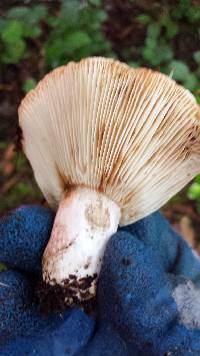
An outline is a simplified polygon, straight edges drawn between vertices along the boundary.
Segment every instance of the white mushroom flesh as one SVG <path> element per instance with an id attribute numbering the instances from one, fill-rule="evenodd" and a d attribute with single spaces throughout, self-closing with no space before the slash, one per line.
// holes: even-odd
<path id="1" fill-rule="evenodd" d="M 86 188 L 79 187 L 71 191 L 64 197 L 59 206 L 55 220 L 51 236 L 43 257 L 43 276 L 45 281 L 51 285 L 61 285 L 68 289 L 68 295 L 66 299 L 67 304 L 72 304 L 77 300 L 85 300 L 89 299 L 95 295 L 96 284 L 107 242 L 111 235 L 116 232 L 120 219 L 120 208 L 113 202 L 103 194 Z"/>

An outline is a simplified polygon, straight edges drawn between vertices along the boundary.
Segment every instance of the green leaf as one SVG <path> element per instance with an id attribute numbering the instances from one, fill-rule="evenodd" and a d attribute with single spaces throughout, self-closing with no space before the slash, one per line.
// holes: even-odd
<path id="1" fill-rule="evenodd" d="M 195 181 L 197 183 L 200 185 L 200 174 L 196 176 Z"/>
<path id="2" fill-rule="evenodd" d="M 196 63 L 200 65 L 200 50 L 197 51 L 196 50 L 193 54 L 193 57 L 196 62 Z"/>
<path id="3" fill-rule="evenodd" d="M 200 95 L 196 95 L 196 99 L 198 104 L 200 104 Z"/>
<path id="4" fill-rule="evenodd" d="M 41 30 L 39 26 L 34 26 L 26 25 L 25 23 L 24 27 L 23 34 L 24 37 L 31 38 L 36 38 L 40 36 L 41 34 Z"/>
<path id="5" fill-rule="evenodd" d="M 148 36 L 145 42 L 145 47 L 152 50 L 156 50 L 155 49 L 157 45 L 157 40 L 153 38 L 149 37 Z"/>
<path id="6" fill-rule="evenodd" d="M 59 38 L 58 38 L 53 41 L 50 39 L 45 45 L 45 59 L 47 64 L 51 65 L 52 69 L 60 64 L 59 62 L 64 52 L 64 41 Z"/>
<path id="7" fill-rule="evenodd" d="M 102 4 L 102 0 L 89 0 L 88 3 L 93 5 L 94 6 L 101 6 Z"/>
<path id="8" fill-rule="evenodd" d="M 173 57 L 173 53 L 171 48 L 165 42 L 159 41 L 159 42 L 154 44 L 154 46 L 153 47 L 153 43 L 149 45 L 149 43 L 142 49 L 142 53 L 145 60 L 149 62 L 151 65 L 156 66 L 160 65 L 161 63 L 166 62 L 172 59 Z"/>
<path id="9" fill-rule="evenodd" d="M 138 22 L 144 25 L 146 25 L 150 23 L 151 21 L 151 17 L 147 14 L 141 14 L 139 15 L 135 18 L 139 21 Z"/>
<path id="10" fill-rule="evenodd" d="M 157 49 L 157 57 L 160 59 L 160 63 L 166 62 L 170 61 L 173 57 L 173 52 L 170 46 L 166 43 L 161 41 Z"/>
<path id="11" fill-rule="evenodd" d="M 24 57 L 26 53 L 26 43 L 21 39 L 17 39 L 19 40 L 14 43 L 7 43 L 6 45 L 6 49 L 2 55 L 1 58 L 2 62 L 7 64 L 10 63 L 18 63 L 18 61 Z"/>
<path id="12" fill-rule="evenodd" d="M 95 10 L 95 17 L 93 21 L 94 23 L 96 20 L 97 25 L 99 25 L 104 21 L 106 20 L 107 16 L 106 10 L 105 12 L 103 9 L 101 9 L 97 10 L 99 9 Z M 91 24 L 92 26 L 92 23 Z"/>
<path id="13" fill-rule="evenodd" d="M 131 67 L 135 68 L 139 67 L 140 64 L 137 62 L 132 61 L 128 61 L 127 64 Z"/>
<path id="14" fill-rule="evenodd" d="M 23 6 L 15 6 L 17 7 L 12 7 L 7 13 L 7 18 L 10 19 L 16 19 L 14 20 L 18 19 L 20 20 L 25 18 L 30 11 L 31 10 L 27 7 Z"/>
<path id="15" fill-rule="evenodd" d="M 166 30 L 166 35 L 168 39 L 172 39 L 173 38 L 177 35 L 178 31 L 178 24 L 177 24 L 171 20 L 169 16 L 164 16 L 161 21 L 161 22 L 165 28 Z"/>
<path id="16" fill-rule="evenodd" d="M 159 38 L 161 27 L 160 29 L 160 24 L 155 23 L 150 25 L 149 24 L 147 31 L 147 35 L 145 43 L 145 47 L 142 50 L 142 54 L 146 62 L 147 62 L 153 66 L 157 66 L 172 59 L 173 57 L 173 52 L 171 48 L 167 43 L 163 37 Z"/>
<path id="17" fill-rule="evenodd" d="M 80 1 L 76 0 L 63 0 L 62 3 L 60 15 L 60 19 L 61 18 L 68 24 L 68 28 L 70 26 L 75 26 L 75 25 L 79 26 L 80 8 Z"/>
<path id="18" fill-rule="evenodd" d="M 8 13 L 9 22 L 8 20 L 9 28 L 5 30 L 7 33 L 9 29 L 9 31 L 8 35 L 6 32 L 6 39 L 8 42 L 7 37 L 12 38 L 13 38 L 13 43 L 16 39 L 16 36 L 31 38 L 36 38 L 40 36 L 41 34 L 41 30 L 39 21 L 47 17 L 47 10 L 46 6 L 41 4 L 42 5 L 37 5 L 30 7 L 32 8 L 24 7 L 15 7 L 11 9 Z"/>
<path id="19" fill-rule="evenodd" d="M 33 78 L 30 78 L 26 79 L 26 80 L 23 85 L 23 91 L 26 93 L 33 89 L 34 89 L 37 84 L 36 80 Z"/>
<path id="20" fill-rule="evenodd" d="M 20 22 L 22 26 L 22 33 L 23 37 L 36 38 L 40 36 L 41 32 L 40 23 L 39 23 L 42 19 L 46 19 L 47 17 L 47 9 L 45 5 L 39 4 L 41 5 L 36 5 L 29 8 L 27 7 L 15 7 L 10 10 L 7 15 L 9 19 L 12 19 L 12 21 L 16 20 Z"/>
<path id="21" fill-rule="evenodd" d="M 37 22 L 41 21 L 41 20 L 46 18 L 47 14 L 47 9 L 46 5 L 42 4 L 37 4 L 39 5 L 35 5 L 31 10 L 30 8 L 30 15 L 35 22 Z"/>
<path id="22" fill-rule="evenodd" d="M 169 70 L 173 70 L 173 78 L 176 80 L 181 81 L 185 81 L 186 78 L 189 74 L 189 70 L 188 66 L 184 62 L 176 60 L 174 60 L 170 63 L 169 68 Z"/>
<path id="23" fill-rule="evenodd" d="M 60 22 L 60 18 L 59 17 L 49 16 L 48 16 L 46 20 L 46 22 L 49 26 L 54 27 L 59 26 Z"/>
<path id="24" fill-rule="evenodd" d="M 22 197 L 28 195 L 26 194 L 30 193 L 30 185 L 29 187 L 26 183 L 22 182 L 19 182 L 15 187 L 16 192 Z"/>
<path id="25" fill-rule="evenodd" d="M 14 21 L 9 21 L 7 22 L 5 27 L 3 28 L 1 36 L 4 43 L 8 43 L 13 44 L 17 42 L 18 40 L 22 38 L 23 32 L 23 25 L 20 21 L 16 20 L 12 20 Z"/>
<path id="26" fill-rule="evenodd" d="M 2 32 L 6 24 L 6 20 L 1 18 L 0 19 L 0 31 Z"/>
<path id="27" fill-rule="evenodd" d="M 177 19 L 184 18 L 186 17 L 188 12 L 191 5 L 191 0 L 179 0 L 178 2 L 178 6 L 174 7 L 174 8 L 172 12 L 173 17 Z"/>
<path id="28" fill-rule="evenodd" d="M 184 82 L 183 81 L 185 87 L 191 91 L 195 91 L 197 89 L 199 82 L 196 76 L 194 75 L 196 74 L 190 73 L 189 73 L 185 79 Z"/>
<path id="29" fill-rule="evenodd" d="M 188 195 L 187 193 L 189 199 L 193 200 L 200 199 L 200 184 L 196 182 L 195 182 L 189 187 L 188 191 Z"/>
<path id="30" fill-rule="evenodd" d="M 147 37 L 153 39 L 157 39 L 160 33 L 160 25 L 157 23 L 152 23 L 154 24 L 150 24 L 147 29 Z"/>
<path id="31" fill-rule="evenodd" d="M 70 34 L 65 37 L 66 45 L 70 52 L 72 52 L 82 47 L 90 45 L 92 41 L 91 40 L 89 36 L 86 32 L 81 31 L 77 31 Z"/>
<path id="32" fill-rule="evenodd" d="M 22 6 L 17 6 L 10 9 L 7 13 L 7 18 L 12 19 L 22 20 L 26 22 L 26 21 L 30 21 L 31 23 L 35 22 L 34 23 L 39 21 L 43 19 L 47 16 L 47 9 L 46 5 L 42 4 L 38 4 L 30 7 Z"/>
<path id="33" fill-rule="evenodd" d="M 200 19 L 200 6 L 191 6 L 188 10 L 186 14 L 187 17 L 190 23 L 195 23 L 199 21 Z"/>

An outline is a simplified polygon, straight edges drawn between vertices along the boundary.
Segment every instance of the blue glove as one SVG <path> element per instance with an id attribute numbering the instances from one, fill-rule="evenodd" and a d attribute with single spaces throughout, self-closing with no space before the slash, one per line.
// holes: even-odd
<path id="1" fill-rule="evenodd" d="M 41 257 L 48 240 L 54 218 L 53 214 L 49 209 L 38 207 L 22 207 L 1 220 L 0 227 L 0 261 L 4 262 L 11 268 L 0 274 L 0 355 L 83 355 L 93 356 L 108 355 L 124 356 L 133 355 L 162 355 L 167 352 L 171 355 L 180 354 L 200 355 L 200 262 L 198 258 L 181 238 L 173 231 L 165 220 L 158 212 L 148 218 L 128 227 L 120 229 L 110 240 L 107 247 L 98 286 L 96 314 L 89 316 L 80 309 L 76 308 L 70 309 L 63 313 L 44 315 L 39 310 L 33 292 L 35 281 L 41 273 Z"/>

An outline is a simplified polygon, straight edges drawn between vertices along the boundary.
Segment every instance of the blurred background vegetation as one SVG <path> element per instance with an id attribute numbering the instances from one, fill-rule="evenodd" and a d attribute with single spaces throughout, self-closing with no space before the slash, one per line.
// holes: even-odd
<path id="1" fill-rule="evenodd" d="M 173 78 L 190 90 L 200 102 L 200 0 L 93 0 L 33 1 L 29 0 L 19 1 L 7 1 L 0 4 L 0 152 L 1 156 L 0 187 L 0 215 L 12 208 L 24 203 L 37 203 L 46 204 L 34 180 L 30 166 L 20 148 L 20 135 L 17 123 L 17 109 L 23 96 L 36 85 L 39 80 L 50 70 L 71 60 L 78 60 L 84 57 L 95 55 L 117 58 L 134 67 L 141 66 L 151 67 L 168 74 L 173 73 Z M 200 175 L 186 189 L 174 198 L 163 210 L 166 216 L 177 229 L 195 246 L 200 238 Z"/>

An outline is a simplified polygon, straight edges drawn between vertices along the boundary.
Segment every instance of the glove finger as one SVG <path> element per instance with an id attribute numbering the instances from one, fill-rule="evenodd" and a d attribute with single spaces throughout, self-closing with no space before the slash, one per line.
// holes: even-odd
<path id="1" fill-rule="evenodd" d="M 142 344 L 142 351 L 147 355 L 155 354 L 155 350 L 159 348 L 162 336 L 167 326 L 176 318 L 177 312 L 176 304 L 172 296 L 172 288 L 160 263 L 158 258 L 156 260 L 154 254 L 145 246 L 143 242 L 138 240 L 136 236 L 122 231 L 115 234 L 109 242 L 106 250 L 102 269 L 100 275 L 98 290 L 98 300 L 100 313 L 100 317 L 108 320 L 126 341 L 135 345 L 140 349 Z"/>
<path id="2" fill-rule="evenodd" d="M 35 329 L 44 327 L 46 324 L 46 318 L 38 314 L 35 306 L 33 300 L 33 292 L 30 284 L 27 279 L 20 273 L 8 270 L 0 273 L 0 321 L 1 319 L 0 328 L 0 344 L 6 342 L 9 338 L 18 336 L 19 335 L 31 335 Z"/>
<path id="3" fill-rule="evenodd" d="M 129 348 L 128 346 L 115 330 L 106 322 L 102 322 L 96 327 L 95 331 L 96 331 L 90 341 L 82 351 L 79 355 L 80 356 L 114 356 L 112 355 L 119 356 L 132 356 L 137 355 L 137 352 L 131 347 Z"/>
<path id="4" fill-rule="evenodd" d="M 1 350 L 0 355 L 5 356 L 17 356 L 21 355 L 38 356 L 42 356 L 46 355 L 53 356 L 59 355 L 60 356 L 70 356 L 79 354 L 88 342 L 94 331 L 94 321 L 86 315 L 83 311 L 76 309 L 77 310 L 70 311 L 68 316 L 58 317 L 58 322 L 53 324 L 53 328 L 43 329 L 33 335 L 27 336 L 21 336 L 11 340 L 4 345 Z"/>
<path id="5" fill-rule="evenodd" d="M 41 260 L 43 252 L 50 236 L 54 218 L 54 214 L 50 209 L 38 206 L 22 206 L 0 219 L 0 261 L 13 267 L 30 272 L 41 272 Z"/>
<path id="6" fill-rule="evenodd" d="M 94 320 L 89 317 L 80 309 L 71 309 L 63 313 L 49 315 L 40 313 L 34 301 L 32 286 L 27 279 L 21 274 L 12 270 L 0 273 L 0 298 L 1 302 L 0 307 L 0 349 L 3 355 L 19 355 L 26 354 L 30 355 L 35 354 L 44 356 L 48 354 L 57 355 L 62 355 L 66 354 L 73 355 L 84 347 L 93 333 L 94 325 Z"/>
<path id="7" fill-rule="evenodd" d="M 159 259 L 161 265 L 166 272 L 177 274 L 182 274 L 188 278 L 195 279 L 200 272 L 200 261 L 188 245 L 179 234 L 175 232 L 165 218 L 158 212 L 157 212 L 129 226 L 121 228 L 120 231 L 125 231 L 137 236 L 138 239 L 143 242 L 146 247 Z"/>

